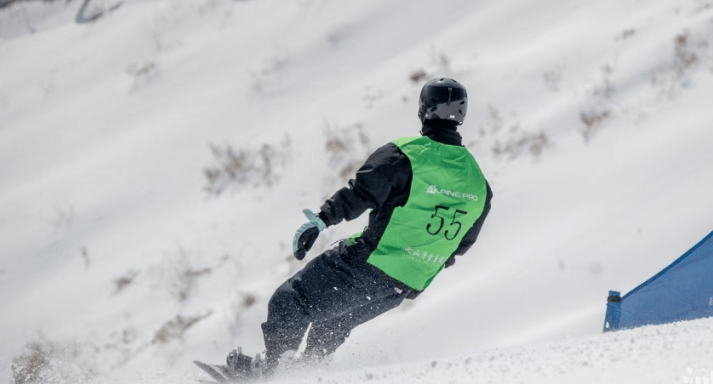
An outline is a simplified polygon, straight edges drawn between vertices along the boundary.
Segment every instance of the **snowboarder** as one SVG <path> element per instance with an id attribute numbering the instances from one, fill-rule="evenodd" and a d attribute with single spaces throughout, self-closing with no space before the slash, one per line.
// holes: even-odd
<path id="1" fill-rule="evenodd" d="M 400 305 L 404 299 L 414 299 L 427 287 L 439 272 L 455 263 L 455 256 L 464 254 L 474 243 L 489 212 L 492 192 L 475 159 L 462 144 L 462 138 L 457 129 L 463 123 L 467 109 L 466 88 L 451 78 L 438 78 L 426 82 L 420 93 L 418 115 L 422 123 L 421 136 L 400 139 L 382 146 L 369 157 L 351 181 L 323 204 L 319 213 L 303 210 L 309 221 L 297 230 L 293 243 L 293 255 L 301 261 L 322 231 L 345 220 L 353 220 L 371 208 L 368 225 L 364 230 L 316 257 L 275 291 L 269 302 L 267 320 L 262 326 L 266 351 L 264 361 L 259 356 L 254 360 L 235 350 L 228 355 L 226 371 L 232 379 L 254 377 L 259 369 L 259 375 L 271 376 L 285 352 L 297 350 L 306 333 L 306 348 L 301 357 L 302 361 L 317 362 L 332 354 L 347 339 L 352 329 Z"/>

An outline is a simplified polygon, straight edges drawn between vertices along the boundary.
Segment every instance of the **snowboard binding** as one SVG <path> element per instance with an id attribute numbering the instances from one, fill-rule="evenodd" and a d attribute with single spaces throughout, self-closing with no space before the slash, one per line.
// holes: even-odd
<path id="1" fill-rule="evenodd" d="M 231 350 L 226 359 L 226 365 L 211 365 L 203 363 L 199 361 L 194 361 L 195 364 L 219 383 L 243 383 L 255 381 L 265 377 L 265 362 L 259 353 L 254 359 L 242 353 L 242 348 Z"/>

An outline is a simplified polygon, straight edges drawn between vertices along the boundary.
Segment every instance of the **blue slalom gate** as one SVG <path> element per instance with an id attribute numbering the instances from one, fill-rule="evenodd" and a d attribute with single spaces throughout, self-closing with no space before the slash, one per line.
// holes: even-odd
<path id="1" fill-rule="evenodd" d="M 686 320 L 690 320 L 713 316 L 713 231 L 701 241 L 666 268 L 622 297 L 618 291 L 610 291 L 607 304 L 607 308 L 604 326 L 604 332 L 655 324 L 660 324 Z"/>

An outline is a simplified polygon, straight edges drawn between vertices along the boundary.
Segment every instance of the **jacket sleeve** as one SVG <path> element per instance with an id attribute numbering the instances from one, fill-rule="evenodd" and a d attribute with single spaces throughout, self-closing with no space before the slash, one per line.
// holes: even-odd
<path id="1" fill-rule="evenodd" d="M 411 172 L 409 159 L 392 143 L 388 143 L 372 153 L 356 173 L 355 178 L 350 180 L 347 186 L 338 191 L 322 205 L 319 217 L 329 226 L 337 224 L 343 220 L 349 221 L 358 217 L 368 209 L 380 210 L 387 202 L 395 190 L 402 190 L 410 185 Z"/>
<path id="2" fill-rule="evenodd" d="M 452 266 L 455 262 L 455 256 L 465 254 L 472 246 L 476 241 L 484 223 L 491 209 L 491 201 L 493 194 L 489 184 L 486 184 L 487 188 L 486 202 L 482 214 L 469 230 L 461 241 L 458 247 L 446 262 L 445 266 L 446 268 Z"/>

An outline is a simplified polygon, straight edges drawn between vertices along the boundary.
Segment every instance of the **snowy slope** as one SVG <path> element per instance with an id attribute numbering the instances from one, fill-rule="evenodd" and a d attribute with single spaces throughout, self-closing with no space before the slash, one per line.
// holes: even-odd
<path id="1" fill-rule="evenodd" d="M 465 1 L 328 1 L 324 0 L 178 1 L 129 0 L 92 24 L 73 23 L 79 3 L 18 3 L 0 13 L 0 381 L 12 378 L 10 363 L 32 339 L 78 346 L 77 368 L 132 381 L 161 382 L 168 371 L 187 378 L 200 376 L 188 363 L 195 358 L 218 362 L 236 344 L 251 352 L 263 349 L 259 328 L 271 291 L 303 264 L 289 258 L 291 236 L 303 220 L 301 208 L 315 208 L 347 180 L 344 176 L 377 147 L 394 138 L 417 134 L 416 97 L 422 83 L 409 78 L 422 70 L 429 77 L 447 75 L 466 83 L 471 97 L 468 118 L 461 130 L 494 189 L 493 211 L 476 246 L 417 300 L 359 328 L 333 360 L 329 380 L 357 381 L 369 373 L 374 380 L 409 381 L 412 370 L 429 378 L 450 362 L 454 381 L 470 381 L 462 362 L 469 356 L 477 363 L 470 370 L 491 381 L 517 381 L 505 370 L 491 371 L 484 361 L 502 350 L 504 366 L 518 365 L 524 382 L 540 366 L 553 370 L 550 359 L 562 363 L 556 380 L 579 379 L 590 371 L 577 359 L 619 348 L 631 336 L 600 336 L 607 289 L 629 290 L 668 264 L 711 230 L 709 192 L 713 186 L 713 133 L 708 126 L 713 80 L 713 4 L 709 1 Z M 668 361 L 670 353 L 653 347 L 666 340 L 690 354 L 656 366 L 647 378 L 680 377 L 687 367 L 708 361 L 698 340 L 708 340 L 710 321 L 631 332 L 643 344 L 630 350 L 645 362 Z M 211 185 L 203 172 L 222 163 L 209 146 L 243 152 L 250 163 L 241 182 L 228 181 L 220 195 L 206 191 Z M 365 224 L 360 220 L 327 230 L 315 247 L 322 250 Z M 603 370 L 606 358 L 591 363 Z"/>
<path id="2" fill-rule="evenodd" d="M 534 383 L 706 383 L 713 379 L 713 371 L 710 367 L 711 352 L 706 346 L 711 344 L 711 321 L 708 319 L 696 322 L 672 324 L 604 335 L 599 335 L 545 342 L 530 346 L 489 349 L 458 356 L 451 355 L 405 363 L 354 368 L 342 371 L 310 372 L 277 382 L 314 382 L 314 376 L 326 383 L 480 383 Z"/>

